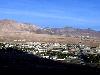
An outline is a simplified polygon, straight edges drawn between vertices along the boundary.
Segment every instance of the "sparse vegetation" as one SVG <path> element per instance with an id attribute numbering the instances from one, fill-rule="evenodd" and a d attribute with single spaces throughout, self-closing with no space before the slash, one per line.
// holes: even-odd
<path id="1" fill-rule="evenodd" d="M 96 49 L 98 48 L 94 47 L 90 47 L 90 50 L 86 51 L 85 48 L 79 46 L 78 44 L 66 44 L 68 45 L 63 44 L 59 44 L 58 46 L 53 43 L 41 43 L 37 42 L 39 43 L 34 42 L 36 43 L 31 44 L 33 43 L 29 44 L 31 43 L 27 44 L 29 43 L 0 43 L 0 49 L 12 48 L 16 50 L 20 50 L 24 52 L 28 52 L 26 53 L 37 55 L 37 56 L 46 58 L 51 59 L 57 60 L 58 59 L 65 59 L 63 60 L 70 63 L 74 62 L 73 63 L 75 62 L 75 64 L 80 63 L 80 65 L 82 61 L 83 62 L 87 64 L 91 63 L 92 64 L 100 64 L 100 55 L 97 51 Z M 91 54 L 94 53 L 91 51 L 95 51 L 95 54 Z M 78 50 L 75 48 L 79 48 L 79 50 Z M 82 52 L 81 48 L 84 50 Z M 65 52 L 65 53 L 63 52 L 64 50 Z"/>

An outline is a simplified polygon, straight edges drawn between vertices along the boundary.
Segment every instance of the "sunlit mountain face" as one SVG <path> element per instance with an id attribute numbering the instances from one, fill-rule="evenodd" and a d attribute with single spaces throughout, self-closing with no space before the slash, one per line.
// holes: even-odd
<path id="1" fill-rule="evenodd" d="M 54 28 L 42 28 L 36 25 L 29 23 L 18 22 L 13 20 L 7 19 L 2 19 L 4 20 L 0 20 L 0 36 L 1 36 L 0 40 L 3 41 L 13 41 L 17 39 L 26 39 L 28 41 L 38 41 L 45 42 L 43 41 L 48 42 L 55 42 L 70 43 L 76 43 L 80 42 L 80 41 L 82 38 L 83 37 L 89 38 L 87 42 L 88 44 L 92 44 L 94 43 L 95 44 L 99 43 L 100 33 L 99 31 L 96 31 L 89 28 L 87 29 L 80 29 L 71 27 L 57 28 L 58 27 Z M 92 43 L 90 42 L 94 42 Z"/>

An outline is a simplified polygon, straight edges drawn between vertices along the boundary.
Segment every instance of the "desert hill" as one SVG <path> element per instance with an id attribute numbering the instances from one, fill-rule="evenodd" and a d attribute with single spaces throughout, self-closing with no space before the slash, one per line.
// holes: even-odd
<path id="1" fill-rule="evenodd" d="M 22 39 L 20 40 L 25 39 L 27 41 L 33 41 L 48 42 L 54 42 L 69 43 L 79 43 L 80 41 L 84 43 L 90 44 L 94 44 L 96 45 L 100 43 L 100 32 L 98 31 L 97 31 L 90 29 L 78 29 L 70 27 L 58 28 L 41 28 L 36 25 L 28 23 L 21 23 L 13 20 L 3 19 L 4 20 L 0 20 L 0 41 L 12 41 L 20 39 Z M 85 39 L 87 40 L 82 40 L 82 36 L 86 37 Z"/>

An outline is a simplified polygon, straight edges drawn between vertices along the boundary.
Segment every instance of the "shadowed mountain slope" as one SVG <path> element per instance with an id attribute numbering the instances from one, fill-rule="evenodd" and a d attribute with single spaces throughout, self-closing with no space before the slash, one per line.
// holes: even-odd
<path id="1" fill-rule="evenodd" d="M 87 75 L 91 74 L 98 75 L 100 74 L 100 69 L 95 67 L 91 67 L 87 65 L 82 66 L 84 65 L 67 64 L 64 63 L 51 60 L 38 57 L 34 55 L 31 55 L 16 49 L 10 48 L 6 48 L 8 49 L 0 49 L 0 74 L 3 73 L 1 74 L 6 74 L 7 72 L 7 75 L 10 74 L 37 74 L 35 75 L 40 74 L 46 74 L 44 75 L 51 74 L 60 74 L 64 75 L 69 74 L 67 75 L 71 75 L 75 74 L 74 75 L 78 74 L 80 75 L 82 74 Z"/>

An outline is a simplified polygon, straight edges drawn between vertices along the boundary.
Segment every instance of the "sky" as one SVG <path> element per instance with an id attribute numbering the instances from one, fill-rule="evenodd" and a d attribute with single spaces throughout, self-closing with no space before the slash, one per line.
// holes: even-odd
<path id="1" fill-rule="evenodd" d="M 0 19 L 10 19 L 15 20 L 20 22 L 24 22 L 31 23 L 35 24 L 41 27 L 65 27 L 67 26 L 77 28 L 91 28 L 95 30 L 99 30 L 100 32 L 100 0 L 0 0 Z"/>

